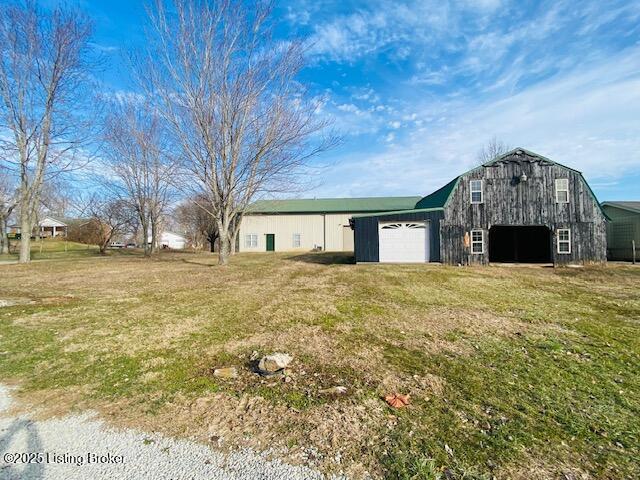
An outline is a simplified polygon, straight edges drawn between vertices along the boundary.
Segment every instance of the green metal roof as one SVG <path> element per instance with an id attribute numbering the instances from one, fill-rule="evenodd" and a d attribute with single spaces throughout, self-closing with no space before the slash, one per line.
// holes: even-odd
<path id="1" fill-rule="evenodd" d="M 444 209 L 441 207 L 434 208 L 417 208 L 405 210 L 394 211 L 378 212 L 374 213 L 353 215 L 353 218 L 360 218 L 382 216 L 411 213 L 425 212 L 434 211 L 440 211 Z"/>
<path id="2" fill-rule="evenodd" d="M 259 214 L 310 213 L 362 213 L 362 215 L 353 215 L 359 217 L 374 216 L 388 214 L 399 214 L 444 209 L 461 177 L 475 170 L 495 163 L 518 152 L 522 152 L 530 156 L 537 157 L 554 164 L 576 172 L 582 176 L 581 172 L 561 164 L 535 153 L 522 148 L 516 148 L 458 176 L 439 189 L 424 197 L 383 197 L 349 198 L 303 199 L 279 200 L 266 200 L 256 201 L 248 207 L 247 213 Z M 606 218 L 608 218 L 586 180 L 587 187 Z M 640 204 L 640 202 L 605 202 L 609 204 L 622 203 Z"/>
<path id="3" fill-rule="evenodd" d="M 606 201 L 601 204 L 603 207 L 608 206 L 615 207 L 630 211 L 636 213 L 640 213 L 640 201 Z"/>
<path id="4" fill-rule="evenodd" d="M 267 214 L 304 213 L 342 213 L 394 211 L 414 208 L 416 203 L 420 200 L 421 196 L 412 196 L 408 197 L 378 197 L 356 198 L 330 198 L 308 199 L 263 200 L 257 201 L 249 206 L 246 213 L 253 214 Z"/>
<path id="5" fill-rule="evenodd" d="M 456 177 L 444 186 L 427 196 L 421 199 L 415 206 L 416 209 L 435 208 L 444 208 L 451 194 L 458 182 L 460 177 Z"/>

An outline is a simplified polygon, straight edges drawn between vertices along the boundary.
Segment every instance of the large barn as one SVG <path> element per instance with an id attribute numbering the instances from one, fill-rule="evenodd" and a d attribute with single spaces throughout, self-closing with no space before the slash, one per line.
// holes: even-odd
<path id="1" fill-rule="evenodd" d="M 595 196 L 580 172 L 522 148 L 517 148 L 459 176 L 435 192 L 423 198 L 411 209 L 389 212 L 355 215 L 353 220 L 355 233 L 355 256 L 357 262 L 440 262 L 448 264 L 486 264 L 490 262 L 512 262 L 565 264 L 606 261 L 606 217 Z"/>

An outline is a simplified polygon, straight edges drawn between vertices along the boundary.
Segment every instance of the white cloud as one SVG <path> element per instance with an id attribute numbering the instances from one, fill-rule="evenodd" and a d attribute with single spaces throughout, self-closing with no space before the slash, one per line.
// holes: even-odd
<path id="1" fill-rule="evenodd" d="M 337 109 L 343 112 L 347 112 L 357 114 L 361 114 L 363 113 L 356 105 L 352 104 L 341 104 L 336 106 Z"/>
<path id="2" fill-rule="evenodd" d="M 388 194 L 427 194 L 477 163 L 476 153 L 493 135 L 511 145 L 527 148 L 584 172 L 594 185 L 605 185 L 640 168 L 640 57 L 640 47 L 633 47 L 618 55 L 549 79 L 518 93 L 482 102 L 469 100 L 419 106 L 414 109 L 425 122 L 423 126 L 407 130 L 402 142 L 396 142 L 382 153 L 370 156 L 362 155 L 336 166 L 330 193 L 364 195 L 384 192 Z M 361 175 L 362 170 L 368 172 L 366 176 Z"/>
<path id="3" fill-rule="evenodd" d="M 471 8 L 479 10 L 494 11 L 502 5 L 502 0 L 466 0 L 464 3 L 468 5 Z"/>
<path id="4" fill-rule="evenodd" d="M 311 41 L 312 46 L 311 53 L 329 60 L 351 62 L 365 55 L 375 53 L 385 48 L 391 48 L 391 56 L 400 59 L 407 59 L 412 54 L 412 45 L 433 42 L 438 34 L 454 27 L 454 22 L 449 16 L 448 4 L 435 1 L 415 0 L 403 3 L 390 0 L 384 0 L 348 15 L 337 16 L 326 22 L 316 25 Z"/>
<path id="5" fill-rule="evenodd" d="M 296 8 L 289 6 L 287 8 L 287 12 L 285 16 L 286 20 L 292 24 L 299 25 L 307 25 L 311 18 L 311 12 L 305 8 L 300 6 Z"/>

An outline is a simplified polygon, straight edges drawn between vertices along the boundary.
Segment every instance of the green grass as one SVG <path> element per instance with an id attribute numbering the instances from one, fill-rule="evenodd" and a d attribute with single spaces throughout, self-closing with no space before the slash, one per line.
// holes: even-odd
<path id="1" fill-rule="evenodd" d="M 31 256 L 33 260 L 54 259 L 67 259 L 97 256 L 99 254 L 98 247 L 94 245 L 88 245 L 69 241 L 59 238 L 52 239 L 50 238 L 36 239 L 31 241 Z M 17 260 L 19 256 L 20 241 L 11 240 L 10 254 L 0 255 L 0 261 L 7 260 Z"/>
<path id="2" fill-rule="evenodd" d="M 0 266 L 0 299 L 15 300 L 18 304 L 0 309 L 0 379 L 19 382 L 24 398 L 59 396 L 59 405 L 70 410 L 77 399 L 90 408 L 107 408 L 124 422 L 180 435 L 209 434 L 211 411 L 225 418 L 232 427 L 218 426 L 231 444 L 259 447 L 253 439 L 285 447 L 314 446 L 327 454 L 321 466 L 331 472 L 342 468 L 356 475 L 363 470 L 390 478 L 553 478 L 584 475 L 594 478 L 638 478 L 640 454 L 640 268 L 629 266 L 588 267 L 581 269 L 352 265 L 348 256 L 333 254 L 238 255 L 227 268 L 215 266 L 215 258 L 207 255 L 169 254 L 150 260 L 118 254 L 105 259 L 73 257 L 73 261 Z M 286 351 L 294 355 L 289 383 L 280 378 L 260 378 L 248 369 L 252 352 Z M 412 394 L 409 408 L 391 411 L 379 397 L 393 391 Z M 233 365 L 241 372 L 237 379 L 222 379 L 212 376 L 212 368 Z M 319 392 L 334 385 L 347 385 L 349 396 L 335 399 Z M 330 460 L 338 450 L 345 455 L 339 466 Z M 202 411 L 193 407 L 200 401 L 216 402 Z M 241 407 L 247 401 L 259 403 L 248 409 Z"/>

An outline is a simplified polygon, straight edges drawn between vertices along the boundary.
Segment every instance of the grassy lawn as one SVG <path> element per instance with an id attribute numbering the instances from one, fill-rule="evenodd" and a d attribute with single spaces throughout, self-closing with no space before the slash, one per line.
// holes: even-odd
<path id="1" fill-rule="evenodd" d="M 219 268 L 208 254 L 162 254 L 151 260 L 117 254 L 103 260 L 78 256 L 75 260 L 0 266 L 0 299 L 17 302 L 0 310 L 0 380 L 18 384 L 21 397 L 53 414 L 93 407 L 112 423 L 196 438 L 216 445 L 270 448 L 289 461 L 310 463 L 330 472 L 405 478 L 640 478 L 640 268 L 620 265 L 574 269 L 511 267 L 465 268 L 421 265 L 413 266 L 352 265 L 348 256 L 333 254 L 242 254 L 234 257 L 229 268 Z M 246 368 L 253 352 L 284 351 L 295 356 L 288 379 L 258 377 Z M 406 409 L 392 410 L 379 397 L 395 391 L 410 394 L 412 403 Z M 237 366 L 241 374 L 232 380 L 212 376 L 213 367 Z M 320 392 L 337 384 L 348 387 L 348 395 L 336 398 Z"/>
<path id="2" fill-rule="evenodd" d="M 89 245 L 73 242 L 68 242 L 63 239 L 58 238 L 54 239 L 32 239 L 31 254 L 33 260 L 48 260 L 55 259 L 66 260 L 78 258 L 95 256 L 99 254 L 98 247 L 93 245 Z M 10 255 L 0 255 L 0 262 L 10 260 L 18 260 L 19 254 L 20 242 L 15 240 L 11 240 Z"/>

